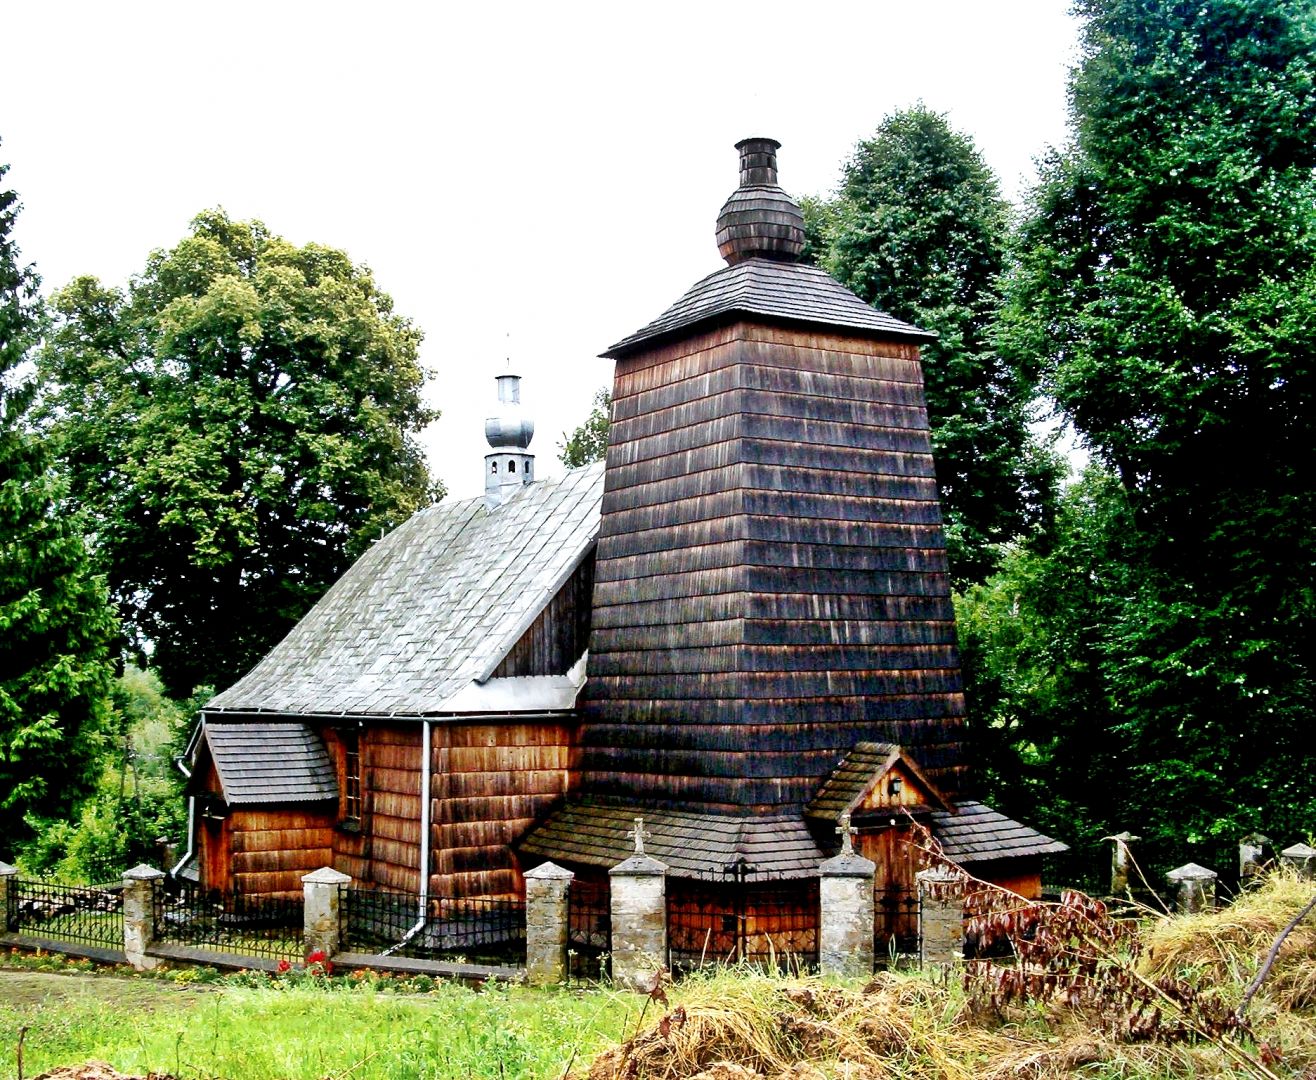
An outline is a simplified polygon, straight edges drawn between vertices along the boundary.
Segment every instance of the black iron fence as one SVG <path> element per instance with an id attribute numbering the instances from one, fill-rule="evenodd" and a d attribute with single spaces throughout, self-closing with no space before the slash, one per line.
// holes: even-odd
<path id="1" fill-rule="evenodd" d="M 97 886 L 72 886 L 43 881 L 8 877 L 7 931 L 11 932 L 121 950 L 124 940 L 121 884 Z"/>
<path id="2" fill-rule="evenodd" d="M 302 897 L 248 896 L 239 893 L 223 894 L 180 879 L 157 893 L 157 909 L 155 915 L 155 937 L 158 941 L 214 951 L 287 960 L 303 959 L 304 906 Z"/>
<path id="3" fill-rule="evenodd" d="M 917 960 L 920 954 L 920 924 L 921 910 L 919 897 L 916 889 L 892 888 L 876 892 L 874 899 L 874 968 L 892 967 Z"/>
<path id="4" fill-rule="evenodd" d="M 475 897 L 461 898 L 430 896 L 424 900 L 416 893 L 372 888 L 344 888 L 339 899 L 343 950 L 428 959 L 445 959 L 476 963 L 521 964 L 525 963 L 526 917 L 524 902 L 516 899 Z"/>
<path id="5" fill-rule="evenodd" d="M 597 982 L 611 975 L 611 916 L 608 886 L 604 883 L 577 880 L 572 882 L 568 892 L 568 979 L 574 982 Z"/>
<path id="6" fill-rule="evenodd" d="M 670 882 L 667 906 L 669 967 L 675 974 L 714 964 L 744 964 L 785 972 L 807 971 L 817 968 L 819 941 L 819 895 L 817 878 L 785 882 L 757 882 L 680 886 Z"/>

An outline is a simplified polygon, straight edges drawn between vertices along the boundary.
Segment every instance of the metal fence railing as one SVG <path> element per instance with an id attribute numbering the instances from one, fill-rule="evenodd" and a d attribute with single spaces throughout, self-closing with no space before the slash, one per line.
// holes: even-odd
<path id="1" fill-rule="evenodd" d="M 8 881 L 7 930 L 11 932 L 121 950 L 124 940 L 121 885 L 75 886 L 11 877 Z"/>
<path id="2" fill-rule="evenodd" d="M 574 880 L 568 891 L 568 979 L 573 982 L 597 982 L 609 977 L 611 968 L 611 917 L 609 892 L 606 884 Z"/>
<path id="3" fill-rule="evenodd" d="M 302 959 L 303 950 L 304 905 L 302 897 L 248 896 L 239 893 L 221 894 L 186 881 L 177 881 L 159 893 L 155 918 L 155 936 L 158 941 L 220 952 L 288 960 Z"/>
<path id="4" fill-rule="evenodd" d="M 420 894 L 373 888 L 344 888 L 339 900 L 343 950 L 428 959 L 462 960 L 474 963 L 520 964 L 525 962 L 526 914 L 524 901 L 508 898 L 428 896 L 423 902 Z"/>
<path id="5" fill-rule="evenodd" d="M 920 927 L 921 909 L 919 896 L 915 889 L 890 888 L 879 891 L 874 896 L 874 968 L 890 967 L 918 960 L 921 946 Z"/>
<path id="6" fill-rule="evenodd" d="M 785 882 L 754 882 L 673 889 L 668 896 L 668 965 L 674 974 L 721 963 L 738 963 L 785 972 L 797 972 L 815 969 L 818 964 L 819 936 L 819 892 L 817 878 Z"/>

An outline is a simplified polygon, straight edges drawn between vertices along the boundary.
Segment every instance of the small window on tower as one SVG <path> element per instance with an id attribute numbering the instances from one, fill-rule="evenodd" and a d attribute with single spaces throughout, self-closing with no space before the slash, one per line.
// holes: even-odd
<path id="1" fill-rule="evenodd" d="M 496 461 L 491 463 L 491 473 L 497 474 L 498 470 L 498 466 Z"/>
<path id="2" fill-rule="evenodd" d="M 509 461 L 508 466 L 508 473 L 516 473 L 516 465 L 515 461 Z"/>

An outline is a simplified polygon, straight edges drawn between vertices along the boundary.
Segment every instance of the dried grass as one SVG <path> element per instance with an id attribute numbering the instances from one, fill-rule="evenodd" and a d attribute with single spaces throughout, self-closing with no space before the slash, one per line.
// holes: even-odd
<path id="1" fill-rule="evenodd" d="M 1160 919 L 1147 933 L 1143 973 L 1154 979 L 1170 975 L 1187 979 L 1202 988 L 1221 992 L 1247 983 L 1253 977 L 1276 936 L 1312 897 L 1316 884 L 1289 871 L 1276 871 L 1251 890 L 1245 891 L 1230 906 L 1198 915 Z M 1309 917 L 1296 927 L 1284 944 L 1258 997 L 1285 1013 L 1316 1009 L 1316 917 Z"/>
<path id="2" fill-rule="evenodd" d="M 629 1039 L 600 1055 L 578 1080 L 1009 1080 L 1081 1076 L 1234 1078 L 1238 1062 L 1209 1040 L 1191 1044 L 1129 1043 L 1118 1037 L 1108 1018 L 1047 1003 L 986 1012 L 973 1010 L 957 982 L 920 975 L 882 974 L 861 989 L 819 979 L 780 979 L 744 970 L 690 978 L 673 988 L 669 1010 Z M 1150 951 L 1143 974 L 1153 978 L 1192 971 L 1195 986 L 1235 1004 L 1276 935 L 1311 896 L 1312 883 L 1280 874 L 1221 913 L 1161 920 L 1150 929 Z M 1290 1076 L 1316 1069 L 1316 927 L 1302 926 L 1285 948 L 1259 1000 L 1254 1024 L 1261 1054 Z"/>

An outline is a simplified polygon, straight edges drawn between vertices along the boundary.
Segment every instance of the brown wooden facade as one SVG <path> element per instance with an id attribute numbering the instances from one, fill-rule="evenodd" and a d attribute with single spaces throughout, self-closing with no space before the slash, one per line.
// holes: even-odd
<path id="1" fill-rule="evenodd" d="M 948 794 L 960 786 L 964 711 L 940 513 L 916 344 L 742 321 L 646 348 L 617 362 L 596 578 L 590 672 L 583 699 L 583 790 L 705 810 L 769 812 L 805 804 L 841 755 L 861 739 L 885 740 L 908 748 Z"/>

